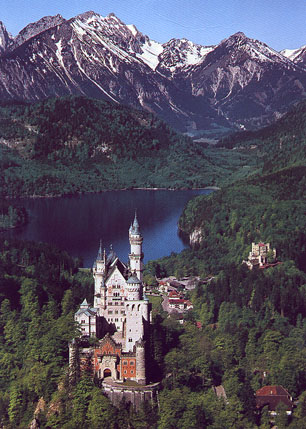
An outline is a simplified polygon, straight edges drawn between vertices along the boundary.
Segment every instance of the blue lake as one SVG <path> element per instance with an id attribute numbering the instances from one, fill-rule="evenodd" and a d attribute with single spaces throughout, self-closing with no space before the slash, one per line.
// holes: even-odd
<path id="1" fill-rule="evenodd" d="M 197 195 L 210 193 L 210 190 L 187 190 L 179 191 L 157 190 L 128 190 L 124 191 L 110 191 L 97 194 L 90 194 L 60 198 L 28 199 L 18 200 L 18 204 L 27 207 L 30 216 L 29 223 L 25 226 L 5 233 L 5 236 L 29 240 L 51 243 L 75 256 L 83 258 L 85 268 L 92 266 L 98 250 L 100 237 L 104 246 L 108 250 L 111 244 L 116 253 L 123 261 L 127 261 L 129 251 L 128 230 L 136 209 L 141 231 L 144 239 L 143 248 L 145 262 L 168 255 L 172 252 L 179 252 L 187 246 L 178 236 L 177 223 L 184 206 L 188 200 Z"/>

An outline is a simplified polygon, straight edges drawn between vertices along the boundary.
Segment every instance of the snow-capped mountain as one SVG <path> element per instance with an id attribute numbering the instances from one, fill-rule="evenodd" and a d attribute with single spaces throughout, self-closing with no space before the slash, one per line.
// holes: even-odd
<path id="1" fill-rule="evenodd" d="M 280 52 L 283 55 L 288 58 L 295 63 L 306 67 L 306 45 L 305 45 L 300 48 L 293 50 L 285 49 Z"/>
<path id="2" fill-rule="evenodd" d="M 306 70 L 281 54 L 260 41 L 248 38 L 242 33 L 237 33 L 222 41 L 196 65 L 184 70 L 184 82 L 191 82 L 191 92 L 197 97 L 202 96 L 210 100 L 211 104 L 217 108 L 219 112 L 232 121 L 248 126 L 260 125 L 270 120 L 271 116 L 279 116 L 293 102 L 306 96 Z"/>
<path id="3" fill-rule="evenodd" d="M 37 100 L 52 96 L 82 94 L 97 98 L 103 98 L 154 112 L 180 130 L 204 129 L 213 124 L 221 125 L 252 126 L 269 121 L 276 114 L 284 112 L 292 102 L 298 101 L 306 95 L 306 71 L 302 64 L 297 64 L 282 54 L 275 51 L 263 43 L 246 37 L 243 33 L 238 33 L 224 40 L 217 46 L 199 46 L 185 39 L 171 39 L 168 43 L 161 44 L 144 35 L 133 25 L 126 25 L 113 14 L 103 17 L 93 12 L 87 12 L 67 21 L 59 15 L 43 18 L 36 23 L 27 25 L 14 40 L 8 36 L 4 26 L 0 28 L 0 45 L 2 52 L 0 59 L 0 96 L 2 100 Z"/>
<path id="4" fill-rule="evenodd" d="M 126 26 L 113 14 L 103 17 L 92 12 L 88 12 L 49 28 L 26 41 L 13 51 L 6 51 L 0 59 L 0 98 L 9 100 L 13 99 L 34 101 L 51 96 L 59 96 L 73 94 L 83 94 L 91 97 L 102 98 L 154 112 L 179 129 L 185 129 L 191 121 L 199 125 L 208 124 L 218 116 L 206 100 L 197 101 L 191 94 L 180 90 L 168 79 L 155 71 L 159 61 L 158 56 L 164 47 L 141 34 L 134 26 Z M 198 111 L 200 105 L 204 115 Z"/>
<path id="5" fill-rule="evenodd" d="M 158 65 L 156 69 L 165 75 L 169 76 L 173 76 L 177 72 L 181 71 L 182 68 L 188 66 L 197 64 L 206 57 L 205 56 L 215 48 L 215 46 L 204 46 L 198 45 L 186 39 L 171 39 L 170 41 L 162 45 L 162 49 L 158 57 Z"/>

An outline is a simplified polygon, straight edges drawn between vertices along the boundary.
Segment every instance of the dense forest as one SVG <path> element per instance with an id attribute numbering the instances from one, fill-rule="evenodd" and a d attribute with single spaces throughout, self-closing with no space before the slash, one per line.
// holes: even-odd
<path id="1" fill-rule="evenodd" d="M 81 192 L 95 192 L 111 189 L 143 187 L 188 188 L 220 184 L 223 179 L 236 174 L 244 176 L 257 169 L 255 160 L 246 153 L 238 153 L 224 149 L 207 149 L 205 145 L 193 142 L 189 137 L 178 134 L 162 121 L 150 114 L 108 102 L 89 99 L 84 97 L 68 97 L 48 100 L 35 104 L 1 105 L 0 110 L 0 166 L 3 173 L 0 178 L 0 192 L 6 196 L 17 196 L 60 195 Z"/>
<path id="2" fill-rule="evenodd" d="M 252 152 L 254 156 L 262 160 L 263 168 L 263 173 L 269 173 L 286 167 L 291 164 L 298 165 L 305 165 L 306 151 L 306 146 L 305 142 L 306 134 L 306 100 L 295 106 L 281 118 L 272 124 L 264 128 L 254 131 L 246 131 L 237 133 L 221 138 L 216 146 L 231 149 L 240 150 L 248 150 Z"/>
<path id="3" fill-rule="evenodd" d="M 18 196 L 59 195 L 83 192 L 95 192 L 111 189 L 143 187 L 187 188 L 217 185 L 221 186 L 263 171 L 267 173 L 286 167 L 289 158 L 291 164 L 301 165 L 305 156 L 305 132 L 306 102 L 302 102 L 273 124 L 261 130 L 242 132 L 222 138 L 216 146 L 194 141 L 189 137 L 178 134 L 162 121 L 150 114 L 108 102 L 95 100 L 84 97 L 68 97 L 48 100 L 33 104 L 0 104 L 0 166 L 3 173 L 0 178 L 0 193 L 6 196 Z"/>

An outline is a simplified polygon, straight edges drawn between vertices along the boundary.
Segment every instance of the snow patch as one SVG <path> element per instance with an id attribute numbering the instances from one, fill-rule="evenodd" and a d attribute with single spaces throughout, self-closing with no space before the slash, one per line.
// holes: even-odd
<path id="1" fill-rule="evenodd" d="M 153 70 L 155 70 L 159 63 L 159 59 L 158 56 L 162 53 L 164 48 L 163 48 L 162 44 L 159 43 L 152 40 L 146 40 L 145 44 L 143 46 L 142 44 L 142 49 L 143 53 L 141 54 L 137 53 L 136 56 L 139 58 Z"/>
<path id="2" fill-rule="evenodd" d="M 201 51 L 200 52 L 202 56 L 203 57 L 204 57 L 209 53 L 213 51 L 216 47 L 217 46 L 203 46 L 205 47 L 201 47 Z"/>
<path id="3" fill-rule="evenodd" d="M 134 36 L 136 36 L 138 33 L 138 31 L 136 27 L 134 26 L 136 25 L 130 24 L 132 25 L 127 25 L 127 29 L 128 27 L 129 29 L 133 35 Z"/>
<path id="4" fill-rule="evenodd" d="M 280 55 L 281 54 L 292 61 L 294 61 L 299 55 L 306 47 L 306 45 L 305 45 L 300 48 L 292 50 L 288 49 L 283 49 L 285 50 L 280 51 Z"/>
<path id="5" fill-rule="evenodd" d="M 61 38 L 59 41 L 55 43 L 56 47 L 57 47 L 56 54 L 57 57 L 60 64 L 64 67 L 64 64 L 62 54 L 62 43 Z"/>

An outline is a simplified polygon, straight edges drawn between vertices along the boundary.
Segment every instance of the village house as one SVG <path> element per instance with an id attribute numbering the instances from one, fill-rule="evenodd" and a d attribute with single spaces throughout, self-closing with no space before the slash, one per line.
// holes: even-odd
<path id="1" fill-rule="evenodd" d="M 164 279 L 158 281 L 159 286 L 158 289 L 160 293 L 167 293 L 174 290 L 181 289 L 185 289 L 185 288 L 184 284 L 178 281 L 177 281 L 175 277 L 171 276 L 171 277 Z"/>
<path id="2" fill-rule="evenodd" d="M 263 387 L 256 391 L 256 406 L 259 410 L 265 406 L 268 406 L 269 412 L 272 416 L 277 414 L 277 408 L 279 404 L 284 404 L 286 408 L 286 414 L 291 415 L 293 407 L 292 397 L 290 395 L 287 390 L 282 387 L 284 386 L 278 385 L 269 385 Z"/>
<path id="3" fill-rule="evenodd" d="M 188 311 L 188 310 L 193 308 L 193 304 L 189 300 L 180 298 L 169 298 L 169 305 L 170 309 L 178 309 L 184 311 Z"/>

